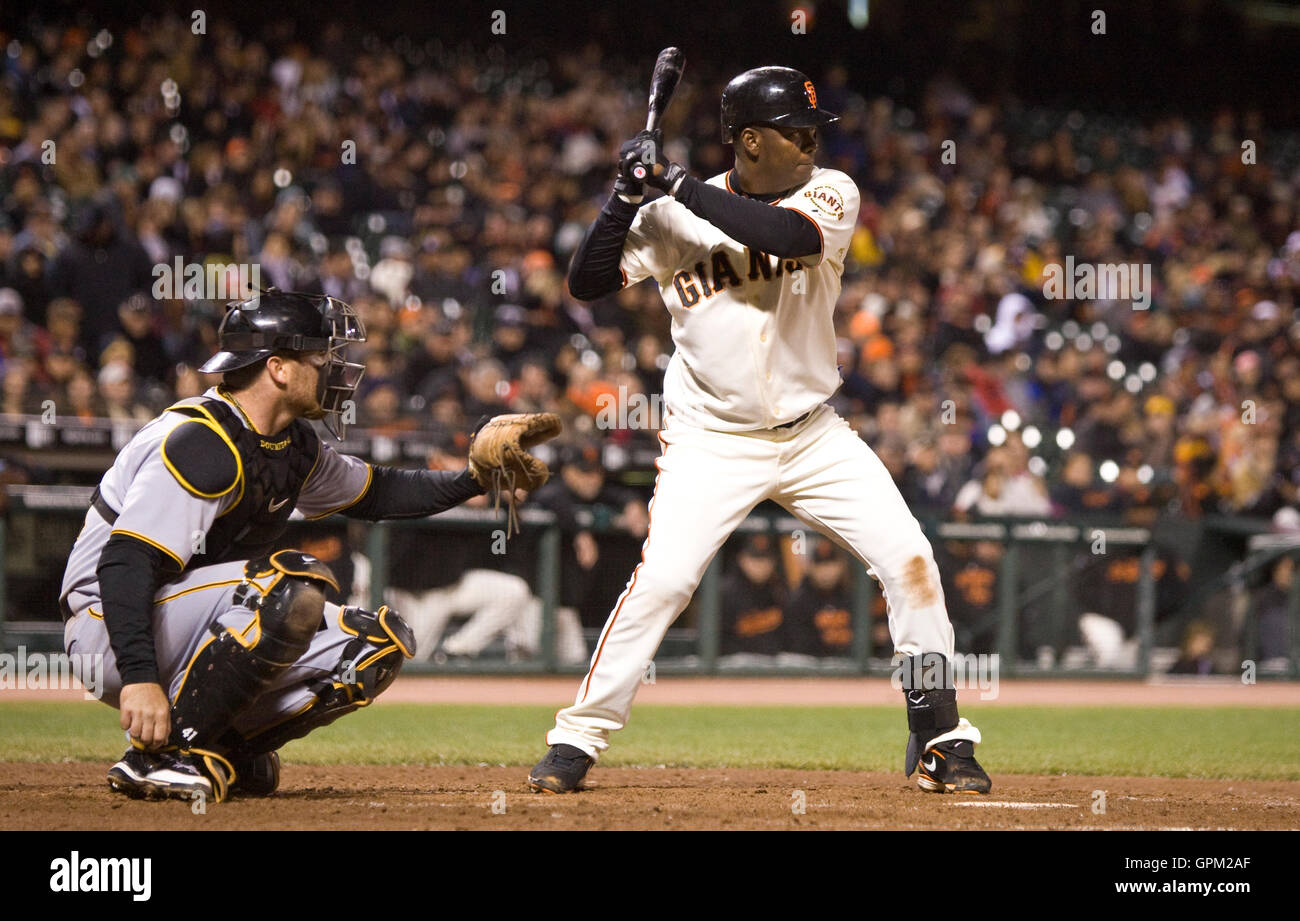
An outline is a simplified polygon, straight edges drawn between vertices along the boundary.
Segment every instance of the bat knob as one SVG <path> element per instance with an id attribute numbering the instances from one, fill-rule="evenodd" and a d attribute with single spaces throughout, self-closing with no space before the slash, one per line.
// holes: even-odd
<path id="1" fill-rule="evenodd" d="M 647 172 L 644 165 L 638 165 L 632 168 L 632 176 L 638 181 L 646 179 Z"/>

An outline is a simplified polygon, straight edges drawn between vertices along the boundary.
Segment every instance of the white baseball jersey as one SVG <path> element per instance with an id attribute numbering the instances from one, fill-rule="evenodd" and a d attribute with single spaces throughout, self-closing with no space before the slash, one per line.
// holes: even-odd
<path id="1" fill-rule="evenodd" d="M 778 259 L 742 245 L 668 195 L 640 208 L 627 237 L 620 265 L 628 285 L 654 277 L 672 317 L 671 332 L 676 348 L 665 375 L 664 398 L 671 411 L 694 425 L 718 431 L 737 432 L 766 429 L 792 421 L 824 402 L 842 383 L 837 369 L 833 311 L 841 289 L 840 277 L 860 206 L 859 191 L 850 177 L 838 170 L 815 168 L 809 181 L 773 204 L 801 213 L 816 225 L 822 237 L 822 254 L 798 259 Z M 729 171 L 707 181 L 734 192 Z"/>

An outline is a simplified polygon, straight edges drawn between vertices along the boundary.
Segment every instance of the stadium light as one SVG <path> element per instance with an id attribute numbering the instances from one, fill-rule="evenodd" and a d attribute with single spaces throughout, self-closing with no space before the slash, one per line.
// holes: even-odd
<path id="1" fill-rule="evenodd" d="M 1006 431 L 1000 424 L 994 424 L 988 429 L 987 437 L 990 444 L 998 447 L 1006 442 Z"/>
<path id="2" fill-rule="evenodd" d="M 1022 434 L 1022 438 L 1024 443 L 1027 448 L 1033 449 L 1039 446 L 1042 441 L 1042 435 L 1040 431 L 1036 426 L 1030 425 L 1025 428 Z"/>
<path id="3" fill-rule="evenodd" d="M 1107 483 L 1112 483 L 1117 479 L 1119 471 L 1118 464 L 1112 460 L 1105 460 L 1099 466 L 1099 475 L 1102 480 Z"/>
<path id="4" fill-rule="evenodd" d="M 1021 416 L 1013 409 L 1007 409 L 1001 416 L 1001 424 L 1007 431 L 1014 431 L 1018 429 L 1021 423 Z"/>
<path id="5" fill-rule="evenodd" d="M 1069 450 L 1075 442 L 1075 436 L 1071 428 L 1061 428 L 1056 434 L 1056 442 L 1059 448 L 1063 450 Z"/>

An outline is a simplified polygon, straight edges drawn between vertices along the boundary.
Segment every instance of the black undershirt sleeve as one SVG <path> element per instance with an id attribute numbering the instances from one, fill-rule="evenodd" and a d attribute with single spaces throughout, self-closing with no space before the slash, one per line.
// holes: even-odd
<path id="1" fill-rule="evenodd" d="M 694 177 L 686 176 L 678 187 L 674 197 L 696 215 L 708 221 L 731 238 L 751 248 L 779 258 L 790 258 L 820 254 L 822 246 L 822 235 L 811 219 L 791 209 L 773 206 L 708 184 Z"/>
<path id="2" fill-rule="evenodd" d="M 344 516 L 374 521 L 384 519 L 424 517 L 442 512 L 484 492 L 467 469 L 459 472 L 403 469 L 377 465 L 372 467 L 372 478 L 366 492 L 357 502 L 340 512 Z"/>
<path id="3" fill-rule="evenodd" d="M 620 269 L 622 251 L 629 230 L 638 210 L 638 205 L 624 201 L 617 194 L 613 194 L 589 229 L 574 255 L 568 277 L 570 293 L 579 300 L 590 301 L 615 292 L 623 286 L 623 275 Z"/>
<path id="4" fill-rule="evenodd" d="M 96 569 L 101 595 L 104 621 L 123 686 L 138 683 L 158 683 L 159 675 L 152 631 L 152 611 L 156 590 L 176 567 L 162 551 L 143 541 L 125 534 L 112 534 L 104 547 Z"/>

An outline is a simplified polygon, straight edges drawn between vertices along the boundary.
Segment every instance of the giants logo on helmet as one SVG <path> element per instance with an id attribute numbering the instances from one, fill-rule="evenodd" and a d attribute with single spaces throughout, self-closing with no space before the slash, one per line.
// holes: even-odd
<path id="1" fill-rule="evenodd" d="M 810 80 L 804 82 L 804 89 L 812 108 L 817 108 L 817 102 L 815 89 L 813 84 Z"/>

